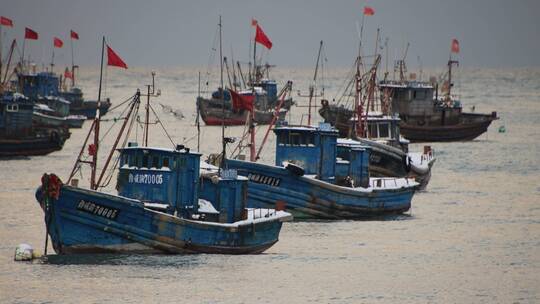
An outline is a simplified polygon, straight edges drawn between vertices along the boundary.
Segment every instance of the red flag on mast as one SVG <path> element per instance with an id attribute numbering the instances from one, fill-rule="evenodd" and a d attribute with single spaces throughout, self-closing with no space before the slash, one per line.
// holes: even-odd
<path id="1" fill-rule="evenodd" d="M 364 9 L 363 14 L 367 16 L 373 16 L 375 13 L 374 9 L 368 6 L 365 6 Z"/>
<path id="2" fill-rule="evenodd" d="M 231 93 L 233 109 L 245 109 L 251 112 L 253 111 L 253 103 L 255 96 L 253 95 L 241 95 L 236 92 L 233 90 L 229 90 L 230 94 Z"/>
<path id="3" fill-rule="evenodd" d="M 74 39 L 79 40 L 79 36 L 78 33 L 74 32 L 76 31 L 70 30 L 70 35 L 71 39 Z"/>
<path id="4" fill-rule="evenodd" d="M 258 23 L 256 19 L 252 18 L 251 25 L 253 26 L 257 26 Z"/>
<path id="5" fill-rule="evenodd" d="M 38 38 L 38 33 L 33 30 L 29 28 L 25 28 L 25 39 L 37 40 Z"/>
<path id="6" fill-rule="evenodd" d="M 256 30 L 255 41 L 265 46 L 266 48 L 271 49 L 272 47 L 272 43 L 268 37 L 266 35 L 258 24 L 256 26 Z"/>
<path id="7" fill-rule="evenodd" d="M 114 66 L 123 68 L 127 69 L 128 68 L 126 63 L 107 45 L 107 49 L 108 63 L 106 63 L 110 66 Z"/>
<path id="8" fill-rule="evenodd" d="M 451 52 L 454 53 L 459 53 L 460 51 L 459 41 L 458 40 L 454 38 L 453 40 L 452 38 L 451 48 Z"/>
<path id="9" fill-rule="evenodd" d="M 58 48 L 62 48 L 63 44 L 63 41 L 60 39 L 56 37 L 54 37 L 54 47 Z"/>
<path id="10" fill-rule="evenodd" d="M 0 24 L 6 26 L 13 27 L 13 23 L 12 20 L 6 17 L 2 16 L 0 16 Z"/>
<path id="11" fill-rule="evenodd" d="M 71 72 L 68 68 L 66 68 L 64 73 L 64 77 L 67 79 L 73 79 L 73 76 Z"/>

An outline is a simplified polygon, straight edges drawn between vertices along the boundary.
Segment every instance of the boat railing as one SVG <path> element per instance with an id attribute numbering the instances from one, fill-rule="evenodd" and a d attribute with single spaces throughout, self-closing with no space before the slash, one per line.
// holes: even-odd
<path id="1" fill-rule="evenodd" d="M 263 218 L 268 218 L 276 215 L 277 213 L 276 209 L 262 208 L 248 208 L 250 209 L 246 209 L 245 208 L 246 212 L 247 219 L 251 219 L 253 220 Z"/>
<path id="2" fill-rule="evenodd" d="M 424 161 L 428 163 L 432 161 L 434 157 L 434 150 L 430 147 L 432 146 L 424 146 L 424 153 L 421 155 L 420 164 L 423 164 L 424 162 Z"/>
<path id="3" fill-rule="evenodd" d="M 371 179 L 370 186 L 375 189 L 381 189 L 386 188 L 393 187 L 397 188 L 411 185 L 412 179 L 408 178 L 398 178 L 388 177 L 386 178 L 377 178 Z"/>

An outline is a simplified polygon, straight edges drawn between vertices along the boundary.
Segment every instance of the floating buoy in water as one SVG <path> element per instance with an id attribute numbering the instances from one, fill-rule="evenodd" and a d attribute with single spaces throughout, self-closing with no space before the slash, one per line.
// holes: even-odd
<path id="1" fill-rule="evenodd" d="M 14 259 L 16 261 L 31 261 L 34 257 L 34 251 L 32 247 L 28 244 L 20 244 L 16 247 Z"/>
<path id="2" fill-rule="evenodd" d="M 499 127 L 498 132 L 501 133 L 505 133 L 506 131 L 506 129 L 504 125 L 503 125 Z"/>

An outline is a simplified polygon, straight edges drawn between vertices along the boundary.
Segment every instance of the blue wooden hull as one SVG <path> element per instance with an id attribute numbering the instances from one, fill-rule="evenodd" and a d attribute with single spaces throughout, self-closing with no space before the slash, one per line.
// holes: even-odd
<path id="1" fill-rule="evenodd" d="M 231 224 L 223 224 L 185 219 L 146 208 L 140 201 L 114 195 L 63 185 L 58 199 L 52 200 L 50 211 L 46 213 L 46 223 L 55 250 L 58 254 L 120 252 L 137 253 L 210 253 L 233 254 L 250 254 L 263 252 L 278 241 L 278 236 L 283 222 L 291 216 L 260 219 L 253 222 L 242 221 Z M 36 193 L 37 201 L 42 201 L 41 186 Z"/>
<path id="2" fill-rule="evenodd" d="M 255 208 L 273 208 L 278 201 L 285 202 L 287 211 L 292 213 L 295 219 L 359 219 L 369 217 L 403 213 L 410 209 L 412 198 L 418 184 L 411 181 L 410 185 L 406 185 L 402 187 L 386 188 L 351 188 L 339 186 L 308 177 L 294 175 L 285 168 L 237 160 L 227 160 L 228 168 L 237 169 L 240 175 L 247 176 L 249 180 L 248 195 L 248 206 Z"/>

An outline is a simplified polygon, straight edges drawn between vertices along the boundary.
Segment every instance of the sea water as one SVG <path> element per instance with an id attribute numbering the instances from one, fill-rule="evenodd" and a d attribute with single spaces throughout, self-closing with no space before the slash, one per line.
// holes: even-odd
<path id="1" fill-rule="evenodd" d="M 90 126 L 89 120 L 82 129 L 74 129 L 63 149 L 45 156 L 0 160 L 0 303 L 344 303 L 417 303 L 436 302 L 449 303 L 540 303 L 540 68 L 520 69 L 462 69 L 453 92 L 460 95 L 465 111 L 490 113 L 496 110 L 501 119 L 493 122 L 487 133 L 473 141 L 452 143 L 431 143 L 437 159 L 427 191 L 415 194 L 410 212 L 402 216 L 366 221 L 321 221 L 284 223 L 278 243 L 263 254 L 238 256 L 220 255 L 123 255 L 49 256 L 45 259 L 25 263 L 13 262 L 14 251 L 18 243 L 29 243 L 42 253 L 45 239 L 44 215 L 33 195 L 43 173 L 55 173 L 66 180 Z M 161 96 L 150 101 L 174 141 L 197 150 L 196 114 L 195 99 L 199 90 L 198 69 L 182 68 L 157 69 L 156 86 L 161 89 Z M 114 107 L 134 94 L 138 87 L 145 94 L 147 84 L 151 83 L 150 69 L 108 69 L 104 95 L 111 98 Z M 297 90 L 307 93 L 313 68 L 277 68 L 273 74 L 281 86 L 288 80 L 294 80 L 293 97 L 302 105 L 307 105 L 307 98 L 297 97 Z M 325 98 L 337 101 L 349 70 L 337 68 L 326 72 L 317 85 L 325 85 Z M 202 126 L 201 131 L 200 151 L 206 156 L 220 151 L 221 128 Z M 103 153 L 110 148 L 120 124 L 113 119 L 120 117 L 123 106 L 107 114 L 101 128 L 103 135 L 113 126 L 100 148 Z M 98 71 L 94 68 L 82 68 L 79 82 L 87 98 L 96 99 Z M 152 117 L 149 146 L 174 147 Z M 293 107 L 288 119 L 293 123 L 307 123 L 307 107 Z M 261 162 L 272 163 L 275 140 L 271 133 L 262 154 Z M 201 92 L 217 88 L 214 76 L 206 87 L 207 72 L 202 71 Z M 227 127 L 226 136 L 240 138 L 245 127 Z M 81 186 L 88 185 L 89 167 L 83 167 L 79 177 Z M 132 138 L 141 140 L 143 127 L 139 124 L 132 132 Z M 266 126 L 258 127 L 257 144 L 261 143 Z M 106 190 L 114 193 L 115 180 L 114 174 Z M 424 144 L 412 144 L 411 151 L 421 151 Z M 314 109 L 313 122 L 321 121 Z M 499 126 L 505 126 L 506 133 L 498 133 Z M 101 153 L 100 165 L 107 155 Z M 236 145 L 231 143 L 228 152 Z"/>

